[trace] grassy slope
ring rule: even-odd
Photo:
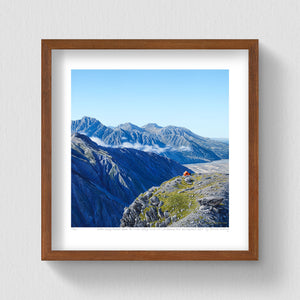
[[[227,178],[222,174],[215,173],[213,174],[193,174],[192,177],[194,179],[192,184],[186,183],[183,177],[179,176],[165,182],[158,188],[154,191],[154,195],[165,203],[160,207],[163,212],[168,211],[172,219],[176,214],[177,220],[184,218],[193,212],[200,206],[197,200],[203,198],[205,194],[205,190],[211,186],[211,190],[216,190],[220,188],[220,184],[218,183],[226,182]],[[171,182],[178,178],[178,182],[174,191],[167,192],[164,188]],[[151,204],[145,210],[141,212],[139,216],[141,220],[145,220],[145,213],[150,210]],[[165,218],[161,218],[160,220],[152,223],[151,226],[154,227],[157,222],[165,221]],[[214,180],[208,180],[213,177]]]

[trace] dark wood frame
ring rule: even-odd
[[[259,128],[258,119],[259,114],[258,85],[258,40],[42,40],[41,62],[42,66],[41,74],[42,78],[42,87],[41,91],[42,103],[41,154],[41,254],[42,260],[258,260],[258,190],[259,186],[258,177],[259,166],[258,155]],[[246,49],[249,53],[249,251],[53,251],[51,245],[51,131],[52,129],[51,120],[51,53],[52,49]]]

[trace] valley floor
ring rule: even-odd
[[[224,160],[219,160],[207,163],[186,164],[184,166],[190,169],[196,173],[217,173],[228,174],[229,172],[229,159],[222,159]]]

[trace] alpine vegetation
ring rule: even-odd
[[[146,192],[139,195],[131,205],[125,208],[121,222],[121,227],[228,227],[229,223],[229,195],[228,174],[221,174],[216,173],[212,174],[196,174],[185,176],[177,176],[165,182],[158,187],[153,187]]]

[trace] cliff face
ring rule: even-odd
[[[214,174],[194,174],[190,176],[178,176],[165,182],[161,186],[151,188],[146,193],[140,194],[129,207],[125,208],[121,222],[121,227],[216,227],[229,227],[229,189],[228,174],[212,173]]]
[[[159,185],[164,181],[183,173],[187,169],[176,162],[153,153],[148,153],[134,149],[102,147],[93,142],[90,138],[82,134],[76,133],[72,137],[72,227],[113,227],[120,226],[120,221],[125,206],[129,206],[138,195],[151,187]]]

